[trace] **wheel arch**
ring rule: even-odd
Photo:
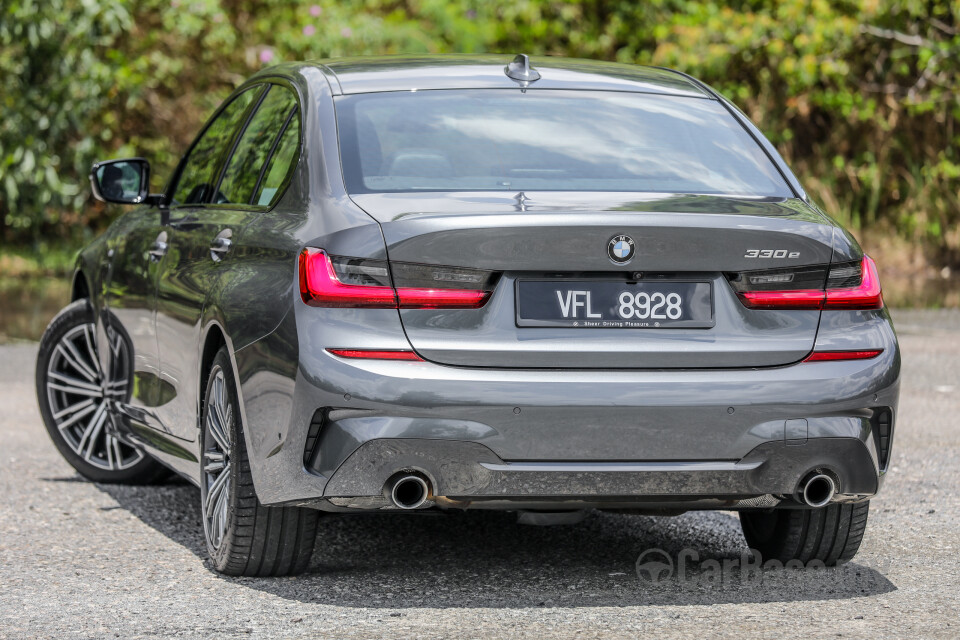
[[[74,274],[71,286],[71,293],[70,302],[74,302],[80,299],[86,298],[89,299],[91,290],[88,278],[83,271],[82,268],[78,268]]]
[[[251,435],[251,428],[247,420],[246,411],[239,375],[234,346],[229,333],[213,311],[208,308],[206,315],[213,315],[208,320],[201,335],[201,341],[198,376],[197,411],[198,444],[202,441],[199,434],[202,429],[202,411],[209,374],[214,359],[220,348],[226,347],[231,370],[229,373],[232,377],[237,396],[241,423],[245,439],[249,444]]]
[[[219,319],[215,317],[208,320],[202,333],[198,375],[198,403],[197,408],[198,430],[201,426],[200,419],[210,368],[217,353],[221,347],[226,347],[231,365],[231,373],[237,393],[243,422],[246,431],[246,423],[243,398],[241,391],[233,342],[229,334]]]
[[[222,327],[218,322],[211,322],[207,327],[202,343],[201,353],[198,376],[199,385],[198,390],[199,405],[198,408],[198,418],[201,414],[200,411],[204,398],[211,365],[219,349],[227,345],[227,339]]]

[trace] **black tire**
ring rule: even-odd
[[[768,512],[754,512],[744,511],[740,513],[741,526],[749,547],[759,552],[762,561],[775,560],[785,564],[793,560],[805,563],[816,560],[823,562],[827,566],[834,566],[850,560],[856,555],[862,541],[868,517],[869,501],[853,504],[832,504],[822,508],[810,509],[781,509]]]
[[[207,379],[202,414],[201,510],[207,546],[214,568],[221,573],[234,576],[281,576],[302,573],[308,567],[314,546],[319,513],[315,510],[295,507],[264,507],[256,496],[243,434],[234,379],[227,350],[223,346],[215,356]],[[225,435],[218,430],[219,441],[212,432],[220,423],[214,402],[219,391],[223,400],[220,416],[226,424],[227,454],[223,454],[221,443]],[[217,492],[209,511],[208,500],[212,488]],[[219,464],[224,468],[213,474],[210,470]],[[217,482],[222,474],[228,474],[217,489]],[[216,504],[222,493],[225,505]],[[210,510],[219,515],[210,516]]]
[[[118,440],[110,434],[108,421],[114,420],[110,403],[99,397],[75,394],[65,390],[71,386],[64,385],[58,390],[47,385],[62,382],[50,377],[63,374],[88,386],[103,386],[107,378],[120,383],[117,393],[109,397],[126,401],[130,392],[130,359],[111,364],[111,372],[105,375],[95,361],[96,345],[92,337],[93,311],[87,299],[80,299],[65,307],[48,325],[40,341],[35,374],[36,391],[41,415],[49,436],[60,453],[77,472],[96,483],[150,484],[168,477],[169,471],[136,447]],[[76,335],[81,347],[68,354],[62,351],[64,343],[72,335]],[[92,404],[71,413],[63,407],[79,406],[88,402]],[[97,432],[87,440],[83,439],[89,425]],[[122,353],[130,354],[128,339]],[[126,335],[119,332],[116,339],[124,340]],[[70,426],[63,426],[82,413]],[[71,359],[80,365],[69,365]]]

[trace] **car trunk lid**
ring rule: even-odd
[[[498,283],[486,304],[480,309],[400,309],[400,316],[411,345],[425,359],[448,365],[511,368],[711,368],[778,366],[800,360],[813,348],[820,314],[817,310],[746,309],[727,280],[731,273],[830,264],[834,226],[801,200],[773,198],[742,198],[694,195],[550,194],[420,193],[354,195],[353,200],[381,223],[390,263],[413,263],[464,267],[501,273]],[[618,328],[588,323],[591,306],[618,305],[616,300],[592,298],[589,304],[581,292],[603,298],[627,289],[636,293],[644,288],[698,297],[701,316],[691,323],[646,322],[643,328]],[[528,296],[539,287],[543,293],[541,304],[556,306],[553,315],[576,308],[576,316],[563,319],[565,326],[532,324],[518,314],[518,300],[530,307]],[[611,242],[624,235],[633,241],[634,258],[625,264],[617,264],[610,252]]]

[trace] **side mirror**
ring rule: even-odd
[[[149,195],[149,179],[150,171],[149,162],[142,158],[131,158],[98,162],[93,165],[90,175],[91,185],[94,197],[104,202],[122,204],[135,204],[154,203],[156,196]]]

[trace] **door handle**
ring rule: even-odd
[[[217,237],[214,241],[210,248],[211,251],[215,253],[226,253],[230,248],[232,244],[231,240],[227,238],[223,237]]]
[[[149,248],[148,253],[151,261],[160,261],[166,253],[168,249],[167,236],[166,232],[161,232],[153,244]]]
[[[221,257],[229,251],[232,245],[232,231],[229,229],[223,229],[215,238],[210,246],[211,256],[215,261],[221,259]]]

